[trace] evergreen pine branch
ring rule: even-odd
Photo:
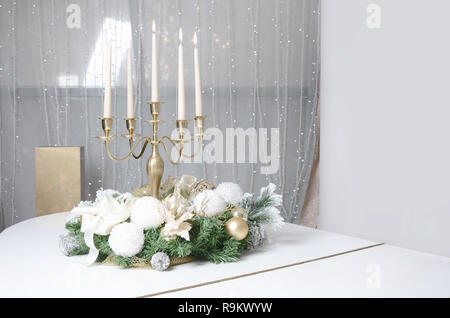
[[[140,258],[150,260],[153,255],[158,252],[164,252],[172,259],[191,255],[199,259],[204,259],[216,263],[237,261],[240,255],[245,248],[246,244],[246,240],[236,241],[225,232],[225,224],[232,216],[229,210],[219,216],[213,217],[199,217],[191,221],[193,226],[190,232],[191,241],[187,241],[179,236],[172,240],[166,240],[161,234],[161,227],[144,231],[144,246],[141,252],[135,256]],[[132,258],[115,255],[109,245],[109,235],[106,236],[94,234],[94,243],[99,252],[96,262],[103,262],[108,256],[112,256],[111,261],[117,265],[124,267],[130,267],[132,264]],[[84,233],[80,232],[81,226],[81,220],[75,222],[71,221],[66,223],[66,229],[80,241],[81,247],[75,254],[87,254],[89,249],[84,242]]]
[[[227,212],[218,217],[206,218],[208,217],[196,219],[193,229],[194,231],[193,240],[193,247],[192,254],[198,258],[203,258],[214,263],[229,262],[233,262],[238,260],[240,254],[245,247],[246,241],[241,241],[239,242],[230,237],[225,231],[224,226],[227,220],[231,217],[231,213]]]
[[[116,255],[114,255],[113,259],[112,257],[112,262],[117,265],[122,267],[127,268],[131,266],[132,264],[131,258],[127,257],[120,256]]]
[[[79,233],[81,228],[81,220],[79,217],[78,219],[74,219],[70,220],[65,223],[65,227],[69,232],[69,233],[74,235]]]
[[[75,249],[71,251],[69,256],[82,255],[88,254],[89,252],[89,248],[85,243],[83,233],[77,232],[79,233],[75,234],[70,233],[70,235],[76,238],[80,245],[80,247]]]
[[[109,255],[114,254],[111,248],[110,248],[108,240],[109,240],[109,235],[106,235],[108,236],[94,234],[94,241],[95,247],[99,250],[99,254],[96,261],[101,262],[105,260]]]
[[[279,224],[280,219],[282,223],[282,219],[279,215],[279,211],[275,208],[281,205],[282,201],[281,195],[274,193],[275,189],[275,185],[270,184],[266,187],[262,188],[260,194],[257,198],[253,200],[249,197],[244,198],[240,205],[248,211],[248,220],[251,225],[266,224]]]
[[[84,234],[80,232],[81,228],[81,220],[79,219],[77,220],[70,220],[65,224],[65,228],[69,231],[69,235],[73,237],[79,242],[80,246],[80,247],[75,249],[70,252],[69,256],[81,255],[88,254],[89,250],[89,247],[85,244],[84,239]]]
[[[155,253],[159,252],[163,252],[167,254],[171,258],[176,258],[188,256],[190,255],[192,247],[192,243],[180,237],[168,241],[160,234],[161,228],[146,230],[145,235],[144,247],[142,251],[135,256],[146,259],[150,259]]]

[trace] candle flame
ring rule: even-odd
[[[182,42],[182,28],[180,28],[179,31],[179,41]]]
[[[152,31],[155,32],[156,32],[156,25],[155,20],[153,20],[152,25]]]
[[[196,47],[197,45],[197,32],[195,32],[194,35],[194,40],[193,40]]]

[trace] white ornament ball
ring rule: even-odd
[[[137,225],[146,230],[148,229],[155,228],[163,224],[164,220],[164,207],[160,201],[153,197],[149,196],[145,196],[136,200],[136,201],[132,207],[130,214],[131,222]]]
[[[224,182],[220,184],[219,184],[216,190],[222,197],[227,203],[235,205],[240,201],[244,194],[241,188],[238,184],[230,182]]]
[[[226,203],[216,190],[204,190],[195,197],[193,202],[195,210],[198,213],[202,214],[202,213],[206,216],[210,217],[214,216],[219,215],[225,211],[226,207]]]
[[[113,228],[110,234],[109,239],[109,245],[115,254],[121,256],[127,257],[131,257],[137,254],[142,250],[144,243],[144,234],[142,228],[135,224],[131,223],[121,223]]]

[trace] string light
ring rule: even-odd
[[[283,186],[286,194],[296,190],[294,197],[285,196],[286,215],[291,218],[298,213],[308,169],[311,165],[311,150],[314,144],[317,96],[319,38],[317,32],[319,11],[316,2],[281,0],[267,2],[255,0],[246,2],[198,1],[189,2],[156,0],[150,3],[138,0],[136,10],[131,12],[126,1],[111,10],[96,7],[96,2],[87,2],[82,5],[83,22],[79,31],[61,27],[66,15],[64,7],[59,4],[52,9],[53,2],[24,4],[10,0],[1,4],[0,15],[6,26],[0,46],[4,52],[1,58],[0,79],[7,89],[5,106],[0,109],[2,118],[11,118],[11,123],[0,128],[0,139],[11,154],[1,153],[0,188],[8,225],[27,217],[28,211],[18,211],[16,207],[20,192],[28,186],[21,177],[23,168],[32,165],[32,159],[24,156],[24,132],[29,120],[19,109],[33,109],[42,121],[43,134],[34,138],[35,146],[48,145],[81,145],[85,147],[86,182],[83,186],[86,191],[86,197],[91,199],[98,187],[114,187],[121,191],[128,191],[146,182],[145,160],[116,164],[109,162],[102,147],[92,138],[99,130],[97,116],[101,111],[102,87],[85,88],[83,69],[91,56],[92,43],[96,38],[102,22],[108,17],[124,22],[135,22],[131,29],[136,69],[136,112],[140,129],[146,129],[143,120],[149,115],[146,103],[150,93],[149,62],[151,29],[149,23],[155,18],[160,29],[161,69],[161,95],[166,101],[162,108],[165,116],[174,118],[176,67],[172,67],[176,57],[176,31],[180,25],[189,39],[196,29],[200,36],[199,48],[202,59],[201,67],[205,101],[210,106],[208,110],[208,127],[255,127],[280,128],[280,163],[287,159],[277,174],[265,176],[253,175],[252,171],[259,171],[258,165],[232,165],[233,169],[222,169],[222,164],[181,165],[178,172],[195,171],[197,175],[212,180],[233,179],[247,189],[256,188],[258,183],[268,179]],[[116,55],[114,69],[119,75],[113,103],[118,118],[124,114],[122,89],[124,77],[120,70],[122,59]],[[22,56],[16,54],[21,43],[15,43],[22,33],[36,33],[27,45],[31,50],[32,61],[25,61]],[[76,87],[54,83],[60,74],[80,76]],[[26,81],[37,87],[36,96],[33,100],[22,94]],[[34,17],[19,25],[15,20],[18,9],[26,10]],[[187,84],[193,77],[193,67],[186,62]],[[102,77],[101,72],[94,70],[94,83],[100,84]],[[114,35],[120,49],[123,31],[118,30]],[[115,144],[117,153],[124,153],[126,144]],[[191,59],[190,43],[186,43],[186,60]],[[113,128],[118,136],[124,128],[117,125]],[[297,153],[298,160],[289,160],[288,155]],[[30,73],[23,72],[25,66],[30,67]],[[20,78],[20,74],[32,74],[26,78]],[[283,169],[295,172],[283,175]],[[168,168],[166,176],[176,171]],[[165,132],[170,133],[169,125],[165,125]],[[291,140],[295,149],[288,149]],[[82,41],[72,41],[81,36]],[[240,11],[244,16],[235,15]]]

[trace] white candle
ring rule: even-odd
[[[182,34],[182,30],[180,27],[179,34],[179,41],[180,41],[178,49],[178,119],[180,120],[184,120],[186,119],[185,110],[185,98],[184,75],[184,62],[183,53]]]
[[[195,78],[195,112],[196,116],[202,116],[202,103],[201,82],[200,73],[199,56],[197,42],[197,34],[195,31],[194,38],[194,56]]]
[[[104,112],[103,117],[108,118],[112,117],[111,110],[111,58],[112,50],[111,45],[108,45],[107,50],[106,67],[105,86],[104,107]]]
[[[157,55],[157,48],[156,31],[156,27],[155,20],[153,20],[152,27],[152,101],[157,102],[159,101],[158,82],[158,74]]]
[[[133,89],[132,68],[131,45],[130,48],[128,52],[128,59],[127,88],[127,118],[134,118],[134,108],[133,93]]]

